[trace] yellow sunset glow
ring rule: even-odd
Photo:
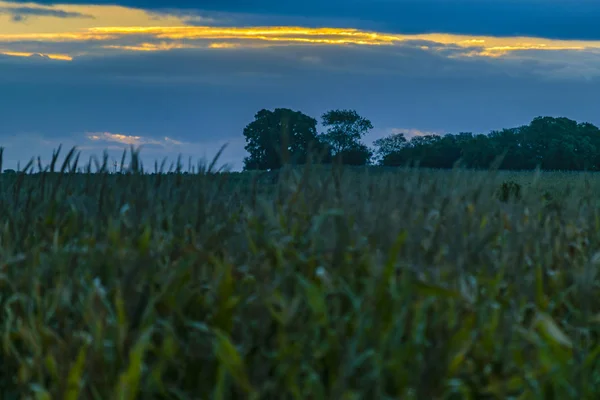
[[[8,56],[25,57],[29,57],[37,54],[53,59],[67,61],[71,61],[72,57],[68,55],[62,54],[54,54],[42,53],[20,52],[15,52],[8,51],[4,52],[0,52],[0,54],[6,55]]]
[[[155,51],[162,51],[176,49],[196,48],[199,46],[187,45],[180,43],[161,43],[157,44],[151,43],[141,43],[138,45],[133,46],[119,45],[106,45],[102,48],[111,49],[115,49],[133,51],[144,51],[148,52]]]
[[[139,144],[141,138],[140,136],[136,136],[119,134],[115,134],[107,132],[100,133],[91,133],[87,135],[88,139],[95,141],[113,141],[125,144]]]
[[[89,140],[99,142],[97,141],[112,142],[130,145],[140,145],[149,144],[165,146],[172,145],[181,145],[185,143],[166,137],[164,137],[163,140],[159,140],[147,138],[141,136],[127,135],[117,133],[103,132],[98,132],[96,133],[89,133],[86,135]]]
[[[44,7],[34,3],[22,3],[18,4],[0,1],[0,8],[9,10],[21,7],[28,7],[40,9],[59,10],[71,13],[79,13],[93,18],[57,18],[42,16],[33,16],[22,22],[13,21],[9,14],[0,14],[0,34],[21,34],[58,33],[76,31],[83,31],[92,27],[103,26],[125,27],[130,26],[135,26],[139,27],[156,25],[160,21],[160,26],[183,26],[184,22],[180,18],[174,17],[164,17],[159,20],[151,18],[149,14],[142,10],[117,6],[79,5],[64,5],[60,4]]]
[[[113,50],[139,52],[162,51],[199,48],[226,49],[287,45],[370,46],[396,46],[414,42],[425,42],[414,46],[426,51],[437,51],[439,46],[453,46],[465,49],[462,54],[448,57],[501,57],[524,50],[548,51],[567,50],[576,51],[600,49],[600,41],[575,41],[520,37],[469,36],[437,33],[416,35],[407,35],[372,32],[356,29],[328,28],[313,28],[286,26],[242,27],[202,26],[186,25],[185,21],[179,17],[169,15],[157,17],[140,10],[114,6],[90,6],[56,5],[43,9],[64,11],[77,16],[68,18],[57,18],[49,16],[25,16],[26,22],[14,20],[9,13],[0,14],[0,54],[16,56],[27,56],[37,53],[23,47],[24,42],[41,47],[39,53],[55,59],[68,60],[87,53],[81,49],[57,53],[51,46],[56,44],[83,43],[91,50],[109,52]],[[0,6],[3,10],[15,8],[15,4],[0,1]],[[21,3],[20,7],[42,7],[34,4]]]

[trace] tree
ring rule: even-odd
[[[254,120],[246,126],[243,133],[247,142],[245,149],[250,155],[244,158],[244,170],[250,170],[257,169],[261,170],[278,169],[285,163],[305,163],[311,148],[316,151],[323,147],[319,142],[316,129],[317,121],[313,118],[302,113],[285,108],[277,108],[272,111],[263,109],[256,114]]]
[[[334,155],[344,151],[348,151],[352,149],[356,149],[361,147],[360,139],[373,127],[371,121],[361,116],[354,110],[332,110],[322,115],[322,125],[327,128],[327,132],[321,135],[321,139],[331,147]]]
[[[465,165],[471,168],[478,168],[485,169],[492,166],[498,155],[491,145],[491,141],[488,135],[482,134],[473,135],[471,140],[462,146],[462,157]]]
[[[385,137],[381,138],[374,141],[373,144],[376,148],[375,154],[379,162],[380,162],[388,155],[395,152],[399,152],[401,150],[406,146],[407,142],[404,133],[396,133]]]
[[[590,123],[581,123],[562,117],[537,117],[532,120],[530,124],[513,128],[492,131],[488,134],[473,134],[469,132],[439,136],[427,136],[415,137],[405,144],[400,140],[395,151],[386,152],[382,150],[383,138],[378,144],[382,155],[380,164],[388,166],[409,165],[417,162],[421,167],[442,168],[452,168],[460,160],[461,165],[470,168],[488,168],[496,163],[498,157],[502,156],[499,168],[511,170],[530,170],[539,166],[545,170],[587,170],[596,171],[600,169],[600,129]]]
[[[362,143],[358,143],[358,144],[351,148],[341,151],[334,156],[336,161],[338,161],[346,165],[360,166],[369,164],[371,157],[372,159],[373,153],[369,147]]]
[[[439,154],[444,151],[443,146],[442,137],[438,135],[428,134],[429,135],[417,136],[412,137],[407,148],[408,157],[407,158],[410,163],[418,163],[419,166],[429,168],[437,168],[439,164]]]

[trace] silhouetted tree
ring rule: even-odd
[[[528,125],[492,131],[487,134],[474,134],[468,131],[456,134],[415,136],[409,140],[401,133],[396,133],[373,142],[378,163],[385,166],[417,165],[432,168],[451,168],[459,162],[461,166],[472,168],[488,168],[502,155],[499,169],[530,170],[539,167],[546,170],[600,170],[600,129],[589,123],[581,123],[562,117],[536,117]],[[334,110],[323,114],[323,125],[328,128],[324,134],[316,135],[316,120],[299,112],[286,109],[275,109],[274,111],[262,110],[257,113],[254,121],[245,128],[244,133],[247,142],[246,149],[250,154],[244,161],[245,169],[278,169],[285,163],[305,163],[310,155],[316,155],[313,160],[317,162],[338,162],[351,165],[367,165],[373,156],[373,150],[359,141],[372,127],[372,123],[352,110]]]
[[[294,164],[307,162],[309,148],[322,151],[323,147],[319,142],[316,128],[317,120],[300,112],[284,108],[278,108],[272,111],[264,109],[257,113],[254,120],[246,126],[243,133],[247,143],[245,147],[249,154],[244,160],[244,170],[258,169],[263,170],[281,168],[282,164],[290,163]]]
[[[368,163],[372,155],[372,151],[367,146],[360,142],[361,138],[373,127],[371,121],[361,116],[354,110],[347,110],[332,110],[327,112],[322,115],[322,125],[327,128],[326,132],[320,135],[319,139],[330,147],[332,155],[336,160],[355,165],[364,165]],[[355,164],[358,162],[362,162],[362,164]]]
[[[351,149],[359,145],[361,139],[369,130],[373,128],[372,124],[369,120],[362,117],[354,110],[332,110],[322,115],[322,125],[327,128],[327,131],[321,135],[321,139],[326,143],[330,145],[335,155],[342,151]]]
[[[379,163],[383,165],[396,166],[417,163],[422,167],[443,168],[450,168],[460,161],[463,166],[474,168],[488,168],[500,156],[504,156],[498,168],[516,170],[530,170],[539,167],[548,170],[600,170],[600,129],[589,123],[578,123],[567,118],[537,117],[532,120],[530,124],[514,128],[493,131],[486,135],[482,134],[474,135],[470,132],[440,136],[433,135],[413,137],[409,142],[399,144],[397,149],[387,152],[382,152]],[[393,140],[392,136],[381,139],[379,143]]]
[[[373,144],[376,147],[375,154],[379,162],[389,154],[400,151],[407,145],[407,141],[405,137],[404,133],[395,133],[385,137],[381,138],[374,141]]]
[[[488,136],[484,134],[479,134],[472,136],[470,140],[463,145],[462,152],[462,159],[465,165],[472,168],[484,169],[490,167],[498,157],[496,150],[490,146],[490,141]]]
[[[339,152],[333,157],[335,161],[339,162],[343,164],[357,166],[365,165],[369,164],[371,159],[373,155],[373,151],[369,147],[362,143],[357,143],[354,147],[343,150]]]

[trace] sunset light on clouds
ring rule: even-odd
[[[71,142],[89,149],[101,148],[109,142],[115,145],[142,144],[158,147],[170,158],[194,144],[215,150],[224,140],[233,144],[224,157],[239,168],[244,153],[241,131],[260,108],[295,107],[317,117],[328,108],[354,108],[371,118],[375,126],[370,140],[405,127],[407,132],[483,131],[527,122],[537,114],[551,114],[565,108],[592,122],[596,117],[588,94],[598,89],[600,73],[600,37],[584,34],[574,37],[539,30],[539,35],[532,34],[538,25],[533,16],[514,31],[499,32],[497,24],[491,24],[489,34],[473,15],[473,34],[468,34],[469,24],[461,31],[442,30],[449,23],[432,14],[428,20],[412,1],[358,1],[370,17],[361,22],[360,13],[340,12],[339,18],[333,18],[332,12],[312,16],[285,12],[264,12],[269,2],[253,14],[247,7],[237,11],[233,1],[228,7],[209,1],[205,9],[147,2],[134,9],[133,0],[120,6],[82,1],[48,5],[29,2],[0,1],[0,84],[4,142],[9,153],[20,159],[32,156],[24,151],[47,151],[45,146],[21,148],[15,138],[44,137],[48,143]],[[383,7],[402,13],[404,9],[422,16],[420,33],[413,20],[394,25]],[[89,135],[84,132],[123,132]],[[425,0],[441,7],[437,0]]]
[[[155,14],[142,10],[111,6],[77,6],[61,4],[43,7],[32,3],[20,4],[0,2],[0,41],[2,54],[19,56],[37,53],[58,59],[71,60],[75,57],[93,54],[110,55],[114,50],[137,51],[166,51],[174,49],[214,49],[265,46],[297,45],[364,46],[414,46],[427,51],[437,51],[452,45],[457,51],[451,56],[467,56],[498,57],[521,51],[600,51],[600,40],[562,40],[527,37],[510,37],[476,36],[436,33],[406,35],[364,30],[353,28],[313,28],[294,26],[270,26],[248,27],[222,26],[219,19],[199,16],[193,19],[194,25],[189,26],[190,18],[166,14]],[[54,52],[59,47],[65,52],[61,54]],[[206,23],[201,27],[198,23]]]

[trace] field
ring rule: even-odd
[[[278,180],[251,173],[213,173],[207,168],[193,174],[76,174],[72,173],[2,174],[0,178],[0,398],[4,399],[469,399],[594,399],[600,397],[600,301],[597,272],[600,264],[600,176],[582,173],[348,168],[305,167],[280,172]]]

